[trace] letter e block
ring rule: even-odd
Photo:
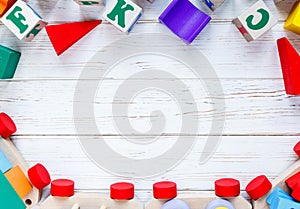
[[[31,7],[21,0],[18,0],[3,16],[0,20],[21,40],[30,41],[47,25],[47,22],[43,21],[42,19]]]
[[[233,20],[233,22],[242,34],[247,41],[251,41],[256,39],[258,38],[263,34],[270,29],[277,23],[277,19],[273,16],[269,9],[266,5],[262,0],[259,0],[253,5],[238,17],[237,18]]]
[[[132,29],[134,25],[141,16],[142,9],[130,0],[109,0],[111,1],[107,2],[106,9],[102,17],[111,23],[119,29],[124,32],[130,32]]]

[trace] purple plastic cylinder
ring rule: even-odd
[[[159,17],[159,21],[165,25],[174,33],[184,41],[189,44],[197,37],[200,32],[204,29],[211,19],[211,17],[201,11],[196,7],[188,0],[173,0]]]

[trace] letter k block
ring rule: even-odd
[[[105,19],[111,23],[120,30],[124,32],[130,32],[137,21],[141,16],[142,9],[130,0],[110,0],[107,5],[103,17]]]

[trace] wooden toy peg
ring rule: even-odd
[[[240,183],[238,180],[230,178],[224,178],[215,181],[215,194],[220,197],[235,197],[239,195],[240,193]]]
[[[41,164],[36,164],[35,166],[31,167],[28,171],[28,176],[31,182],[36,188],[40,190],[49,185],[51,181],[50,175],[46,168]]]

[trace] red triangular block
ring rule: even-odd
[[[277,40],[278,49],[280,58],[283,75],[286,93],[288,94],[295,95],[299,95],[300,93],[300,58],[297,52],[294,48],[290,43],[287,38],[282,38]]]
[[[102,20],[92,20],[94,21],[78,22],[72,23],[68,23],[56,25],[50,25],[46,26],[46,30],[52,44],[58,56],[60,55],[75,43],[88,33],[98,25],[101,24]]]

